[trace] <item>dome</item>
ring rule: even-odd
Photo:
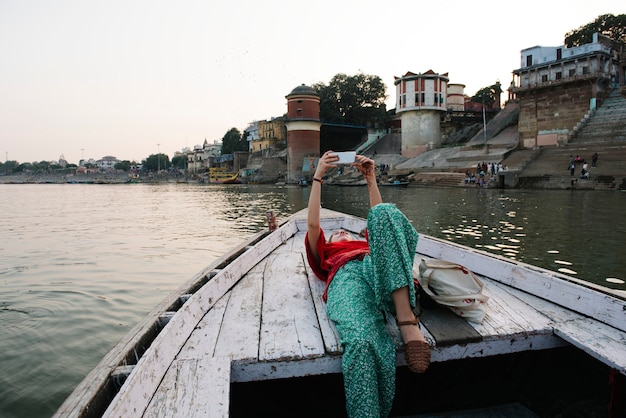
[[[288,97],[296,95],[312,95],[319,96],[319,94],[311,87],[304,84],[303,84],[299,86],[298,86],[291,91],[287,97]]]

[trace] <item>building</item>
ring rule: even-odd
[[[273,118],[269,121],[266,120],[258,121],[258,138],[250,143],[251,147],[250,149],[252,153],[261,153],[286,147],[287,131],[285,120],[282,116],[281,117]]]
[[[287,165],[287,183],[296,183],[305,173],[309,173],[311,166],[310,162],[319,157],[320,149],[320,130],[321,126],[320,115],[320,95],[312,88],[303,84],[293,89],[286,97],[288,110],[286,122],[288,154]]]
[[[465,85],[463,84],[448,84],[447,105],[447,110],[461,112],[465,110],[465,104],[466,98],[464,93]]]
[[[244,130],[243,135],[247,139],[248,143],[248,150],[253,153],[253,142],[259,140],[259,122],[255,120],[255,121],[249,123],[248,127]]]
[[[101,159],[97,161],[96,162],[96,166],[102,171],[109,171],[114,170],[114,167],[119,161],[116,157],[112,156],[106,156]]]
[[[208,170],[210,166],[212,159],[221,156],[222,143],[215,140],[213,144],[209,144],[205,137],[205,140],[202,146],[196,145],[193,150],[187,153],[187,166],[188,174],[193,176],[198,175]]]
[[[401,117],[402,140],[401,154],[406,158],[412,158],[428,150],[439,147],[441,143],[440,120],[442,112],[446,112],[448,107],[447,102],[448,93],[447,88],[448,78],[447,74],[440,75],[430,70],[420,75],[408,71],[403,77],[394,77],[396,89],[396,114]]]
[[[591,43],[569,48],[564,46],[550,47],[535,46],[521,51],[521,67],[513,71],[513,78],[509,91],[509,97],[520,102],[519,128],[520,147],[529,148],[566,142],[577,123],[596,108],[620,82],[619,71],[620,49],[622,45],[596,32]]]

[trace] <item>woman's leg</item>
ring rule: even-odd
[[[418,238],[418,234],[403,213],[393,205],[382,203],[370,209],[367,220],[368,238],[370,249],[370,256],[363,260],[374,273],[367,276],[374,290],[380,308],[394,312],[396,308],[392,296],[393,292],[403,287],[407,287],[410,306],[414,307],[416,303],[416,297],[412,270]]]
[[[395,345],[386,330],[382,313],[378,308],[371,288],[362,276],[362,262],[354,261],[347,264],[338,272],[331,283],[328,293],[327,311],[330,319],[335,322],[344,350],[342,358],[342,366],[346,399],[346,410],[349,417],[385,417],[390,413],[395,392]]]
[[[370,263],[373,274],[366,275],[377,290],[377,300],[380,306],[389,311],[395,312],[404,345],[405,360],[410,370],[419,373],[423,372],[427,369],[430,362],[430,349],[424,338],[412,309],[416,304],[416,297],[413,276],[413,266],[418,238],[418,234],[408,220],[395,206],[388,204],[379,204],[372,208],[368,215],[368,231],[370,250],[370,256],[364,259],[364,264]]]

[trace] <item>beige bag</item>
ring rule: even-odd
[[[451,309],[453,312],[471,322],[481,323],[484,317],[484,304],[490,299],[482,293],[484,284],[470,270],[459,264],[441,260],[427,260],[421,259],[417,276],[423,289],[434,301]]]

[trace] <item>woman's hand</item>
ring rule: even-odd
[[[382,198],[378,186],[375,171],[375,164],[374,160],[369,158],[362,155],[356,155],[356,160],[353,164],[364,176],[368,185],[370,201],[370,207],[373,207],[378,204],[382,202]]]
[[[376,181],[375,174],[375,162],[371,159],[362,155],[357,155],[355,163],[353,165],[361,172],[368,182],[368,185],[371,180]]]
[[[314,177],[320,179],[322,179],[325,174],[329,168],[337,167],[336,161],[340,159],[335,153],[335,152],[330,150],[326,152],[319,158],[317,168],[316,166]]]

